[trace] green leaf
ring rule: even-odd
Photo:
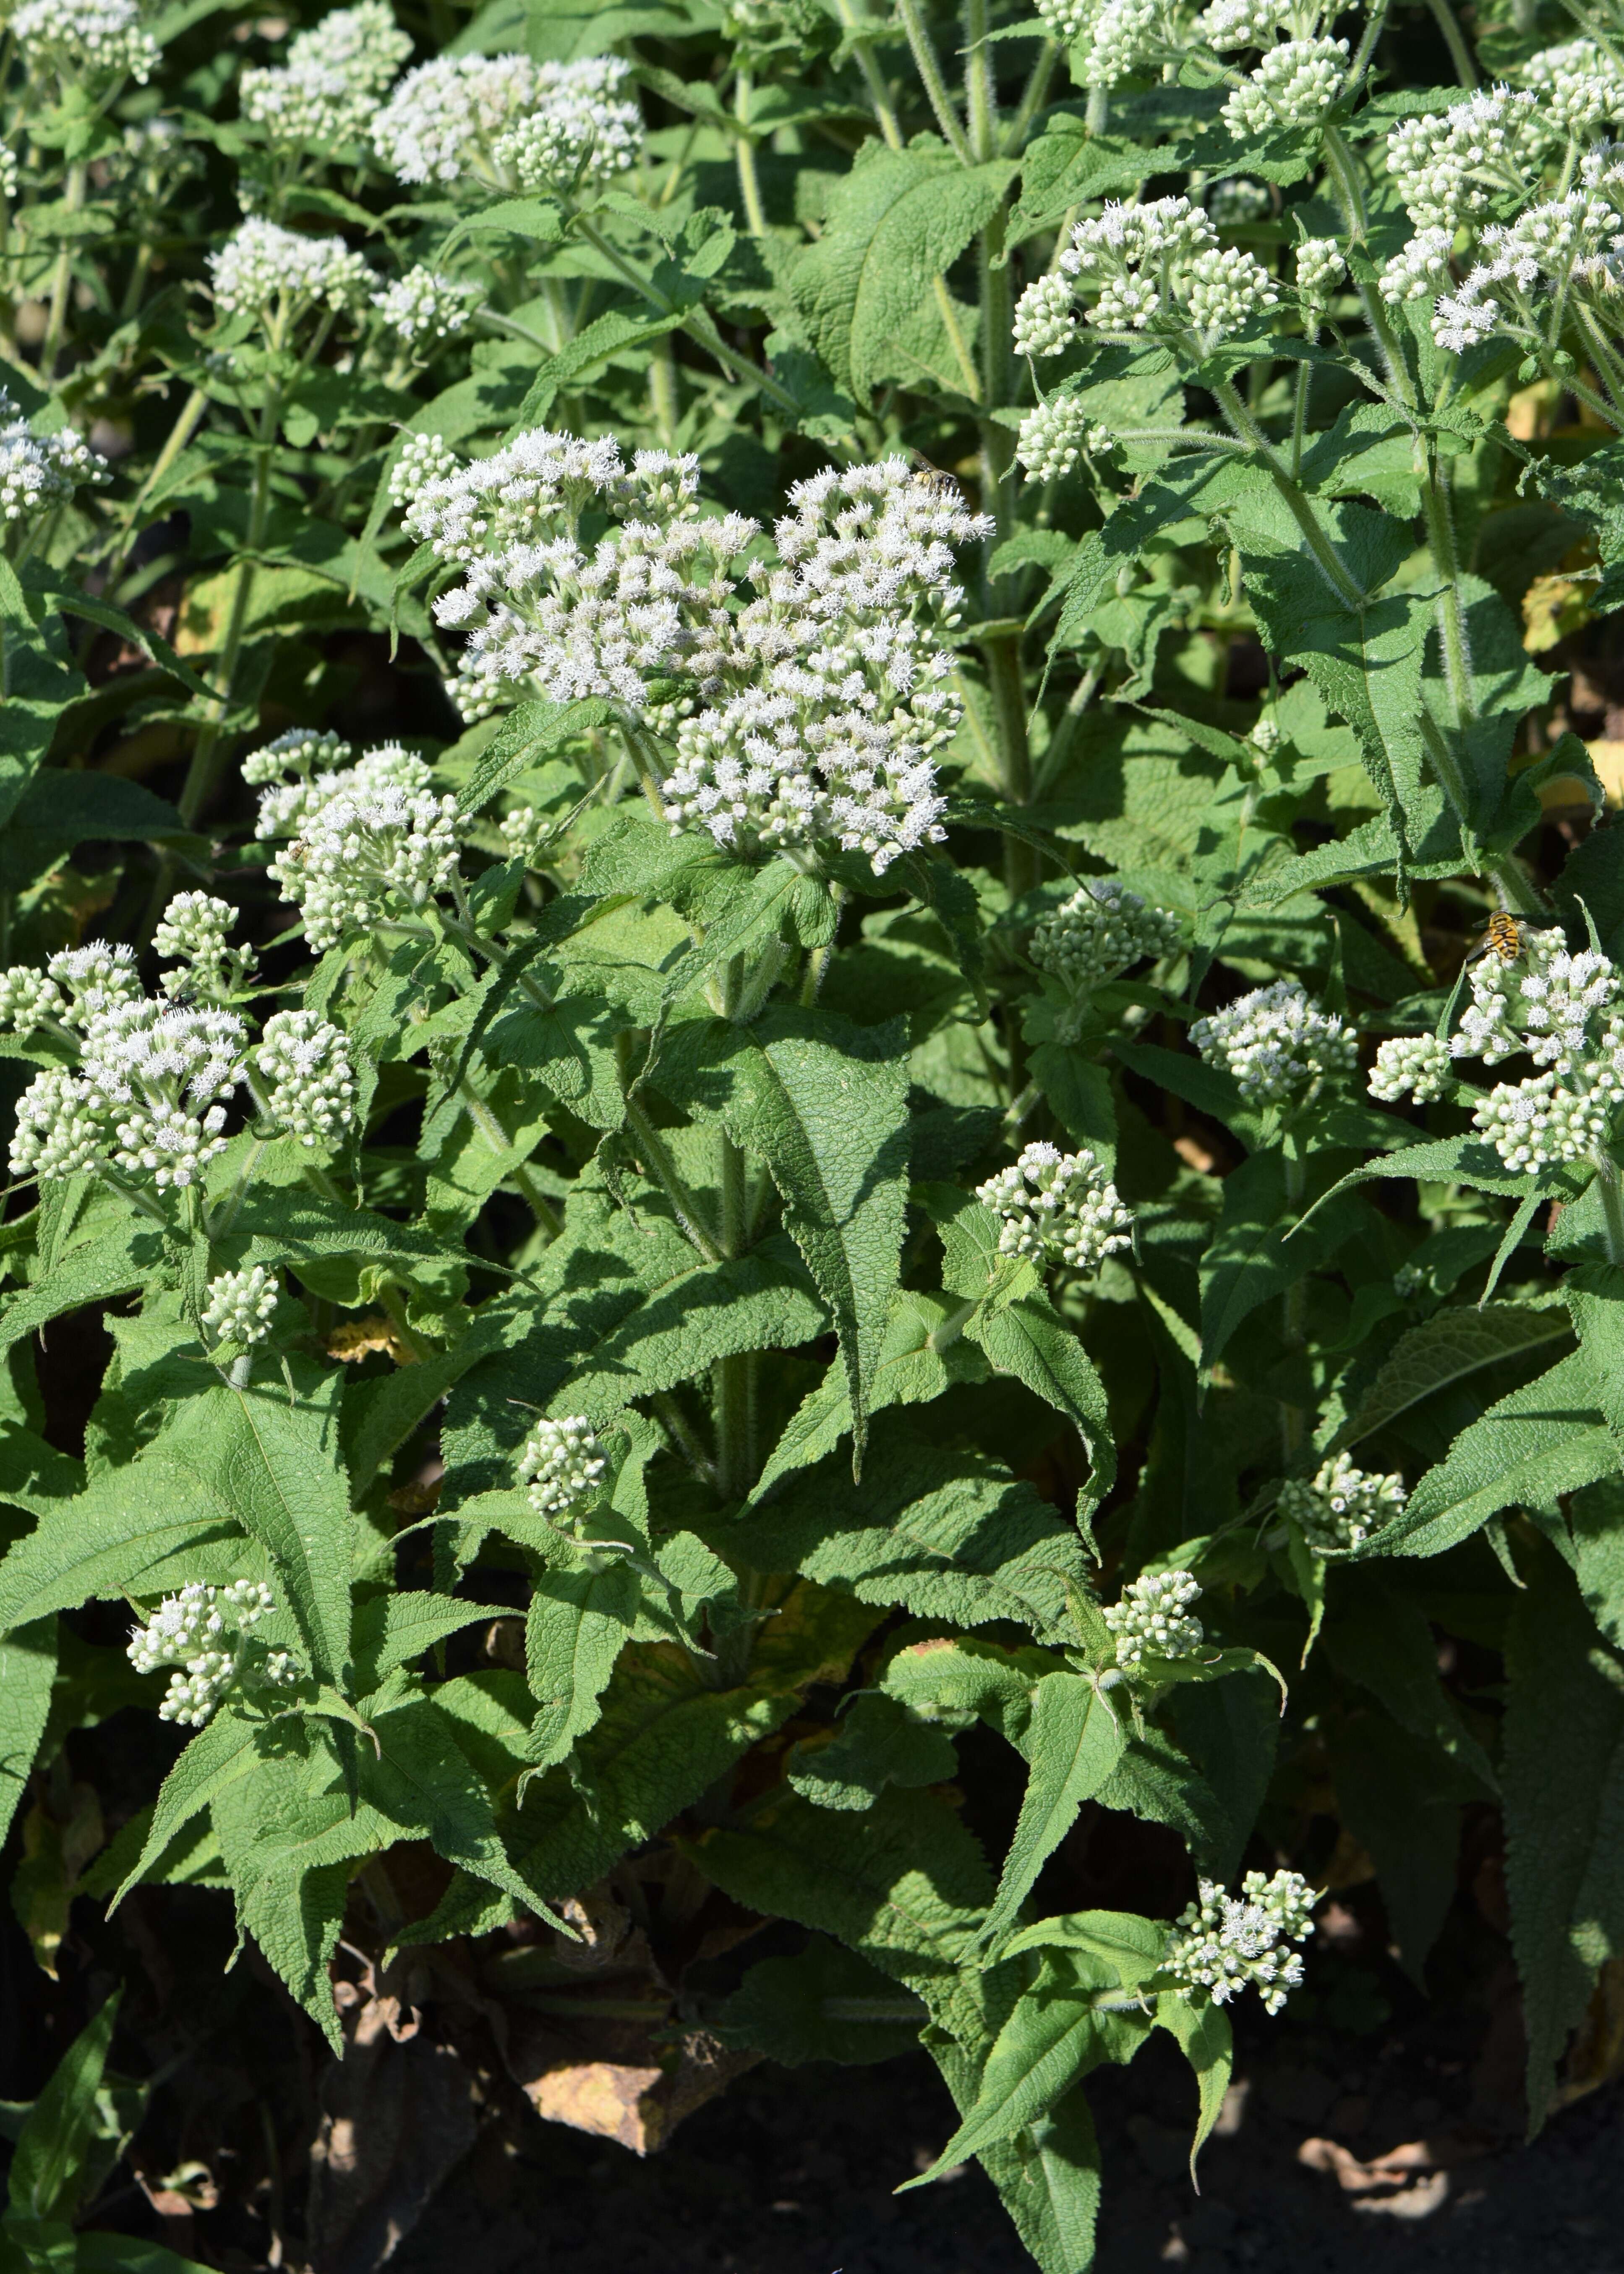
[[[390,1671],[408,1664],[443,1639],[477,1621],[510,1617],[510,1607],[471,1603],[418,1589],[374,1597],[357,1607],[354,1629],[357,1690],[364,1694],[378,1687]]]
[[[944,275],[996,212],[1018,168],[1005,161],[964,168],[945,147],[917,147],[895,152],[875,140],[863,146],[848,173],[830,195],[823,230],[792,272],[793,289],[812,329],[818,352],[838,384],[866,399],[893,361],[895,343],[932,291],[935,277]]]
[[[856,1954],[822,1935],[814,1935],[799,1956],[764,1960],[749,1968],[740,1987],[723,2003],[714,2025],[725,2042],[747,2044],[786,2067],[822,2059],[858,2066],[891,2058],[914,2047],[926,2009],[910,1992],[900,1990]]]
[[[48,1716],[57,1660],[56,1621],[49,1615],[26,1625],[0,1642],[0,1843],[4,1841],[26,1789]]]
[[[150,1283],[162,1265],[164,1236],[159,1227],[136,1218],[74,1250],[40,1282],[19,1291],[0,1314],[0,1351],[33,1334],[58,1316],[92,1303],[103,1302]]]
[[[1078,1952],[1064,1952],[1046,1959],[1038,1985],[1021,1995],[987,2057],[975,2104],[931,2166],[897,2192],[927,2184],[950,2166],[1017,2134],[1045,2115],[1080,2077],[1103,2060],[1119,2056],[1124,2044],[1149,2032],[1149,2014],[1100,2014],[1089,2002],[1094,1991],[1115,1983],[1111,1969]]]
[[[49,1507],[33,1532],[13,1547],[0,1563],[0,1633],[8,1632],[59,1609],[72,1608],[87,1600],[160,1593],[170,1560],[193,1553],[208,1556],[222,1577],[234,1576],[242,1545],[241,1525],[192,1471],[161,1456],[149,1455],[124,1468],[99,1473],[78,1497]]]
[[[1419,1603],[1395,1585],[1386,1585],[1375,1570],[1348,1574],[1350,1584],[1337,1590],[1335,1611],[1324,1628],[1324,1645],[1341,1674],[1372,1691],[1400,1726],[1439,1749],[1462,1772],[1466,1788],[1492,1795],[1498,1788],[1493,1766],[1440,1678],[1433,1629]]]
[[[861,1810],[869,1807],[888,1782],[911,1788],[946,1781],[957,1773],[957,1755],[946,1733],[911,1713],[898,1698],[883,1690],[863,1690],[853,1695],[844,1706],[838,1728],[827,1743],[803,1742],[791,1751],[786,1767],[787,1781],[803,1796],[827,1809]]]
[[[1191,2176],[1194,2184],[1197,2158],[1222,2110],[1233,2067],[1233,2033],[1228,2016],[1221,2007],[1208,2001],[1197,2005],[1177,1993],[1166,1993],[1156,2000],[1156,2021],[1177,2039],[1196,2076],[1199,2097],[1198,2122],[1191,2150]]]
[[[996,1946],[1011,1926],[1046,1860],[1071,1828],[1083,1802],[1095,1796],[1116,1766],[1123,1748],[1123,1733],[1109,1701],[1089,1677],[1059,1671],[1037,1683],[1021,1748],[1030,1763],[1026,1790],[993,1905],[981,1932],[984,1942]]]
[[[114,1894],[111,1908],[115,1909],[132,1886],[138,1885],[179,1832],[234,1782],[251,1774],[261,1758],[266,1725],[236,1711],[228,1701],[189,1743],[163,1781],[139,1856]]]
[[[1354,1414],[1333,1442],[1333,1449],[1375,1434],[1430,1397],[1541,1344],[1567,1339],[1571,1323],[1559,1307],[1536,1308],[1508,1301],[1476,1306],[1448,1306],[1402,1336],[1368,1386]]]
[[[579,1413],[602,1423],[635,1398],[656,1394],[706,1372],[716,1359],[754,1350],[793,1348],[823,1331],[826,1314],[789,1239],[776,1234],[743,1256],[683,1269],[659,1285],[590,1348],[550,1401],[559,1415]]]
[[[853,1423],[853,1473],[860,1473],[868,1427],[868,1397],[883,1345],[905,1227],[908,1128],[906,1025],[899,1020],[861,1028],[831,1013],[779,1012],[761,1021],[734,1064],[739,1085],[727,1119],[736,1141],[765,1158],[785,1203],[786,1224],[834,1318],[846,1368]]]
[[[805,1474],[748,1520],[751,1562],[766,1570],[798,1569],[821,1584],[868,1603],[905,1606],[917,1615],[966,1628],[1008,1618],[1042,1632],[1058,1625],[1066,1614],[1065,1577],[1082,1585],[1085,1574],[1078,1536],[1030,1487],[981,1456],[924,1441],[898,1421],[876,1430],[861,1487],[827,1462]]]
[[[297,1402],[290,1404],[283,1384],[210,1389],[182,1407],[158,1442],[162,1452],[192,1472],[216,1503],[265,1547],[271,1558],[279,1593],[291,1610],[318,1677],[342,1683],[349,1664],[350,1621],[350,1516],[338,1447],[339,1381],[335,1374],[318,1378],[311,1368]]]
[[[1604,1423],[1611,1435],[1620,1468],[1624,1472],[1624,1275],[1612,1264],[1586,1264],[1568,1272],[1562,1283],[1562,1295],[1586,1359]]]
[[[530,1759],[543,1768],[567,1758],[579,1736],[598,1719],[599,1698],[609,1682],[621,1647],[630,1638],[642,1603],[643,1582],[622,1557],[602,1567],[555,1565],[538,1575],[526,1623],[526,1658],[529,1683],[539,1706],[529,1743]]]
[[[1514,1951],[1523,1991],[1530,2131],[1538,2129],[1551,2105],[1557,2061],[1584,2009],[1598,1964],[1624,1950],[1624,1886],[1617,1829],[1624,1803],[1624,1665],[1604,1645],[1560,1560],[1547,1551],[1513,1612],[1506,1646],[1508,1688],[1502,1770],[1507,1839],[1506,1877]]]
[[[999,1308],[983,1307],[964,1328],[1000,1372],[1011,1374],[1073,1423],[1090,1457],[1090,1474],[1078,1503],[1079,1524],[1088,1535],[1090,1512],[1109,1495],[1116,1473],[1116,1449],[1103,1384],[1078,1337],[1063,1323],[1045,1293],[1034,1291]]]
[[[1372,1535],[1363,1554],[1434,1556],[1461,1543],[1505,1507],[1521,1504],[1555,1510],[1560,1495],[1594,1481],[1616,1467],[1616,1448],[1599,1412],[1599,1396],[1588,1356],[1582,1349],[1563,1359],[1535,1381],[1507,1395],[1456,1436],[1445,1460],[1426,1472],[1417,1485],[1402,1514]]]
[[[543,699],[523,703],[507,715],[495,736],[481,753],[466,784],[458,787],[458,809],[468,817],[481,812],[501,790],[575,736],[609,723],[613,715],[609,705],[598,697],[566,703]]]
[[[1425,1992],[1425,1964],[1447,1916],[1457,1887],[1462,1803],[1477,1793],[1476,1781],[1454,1772],[1432,1744],[1417,1744],[1410,1731],[1382,1715],[1360,1712],[1333,1723],[1330,1732],[1331,1770],[1341,1819],[1375,1864],[1384,1908],[1403,1969]]]
[[[65,2052],[31,2109],[15,2143],[7,2181],[12,2217],[41,2219],[71,2218],[78,2209],[83,2165],[97,2119],[97,2102],[123,1992],[116,1988]]]

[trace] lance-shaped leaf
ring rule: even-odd
[[[1221,2112],[1233,2067],[1233,2032],[1224,2010],[1209,2001],[1198,2005],[1171,1992],[1157,1998],[1156,2022],[1177,2038],[1194,2071],[1199,2096],[1198,2123],[1190,2150],[1191,2177],[1193,2184],[1199,2152],[1212,2131]]]
[[[151,1282],[162,1265],[163,1237],[161,1229],[141,1218],[131,1222],[71,1250],[59,1265],[36,1284],[16,1293],[0,1314],[0,1350],[6,1349],[64,1314],[91,1303],[102,1302]]]
[[[0,1642],[0,1843],[4,1841],[24,1791],[46,1721],[57,1662],[56,1620],[52,1615],[32,1623]]]
[[[844,1360],[853,1419],[853,1473],[859,1472],[867,1434],[868,1396],[884,1344],[905,1224],[908,1161],[906,1028],[901,1019],[863,1028],[833,1016],[785,1012],[762,1022],[734,1061],[734,1098],[725,1117],[738,1142],[765,1158],[784,1202],[786,1225],[833,1316]]]
[[[1402,1337],[1369,1385],[1355,1413],[1332,1442],[1331,1450],[1371,1436],[1432,1395],[1542,1345],[1566,1341],[1572,1330],[1568,1316],[1557,1306],[1538,1308],[1508,1301],[1477,1306],[1450,1305]]]
[[[1531,2129],[1538,2129],[1549,2107],[1557,2061],[1585,2007],[1598,1964],[1624,1948],[1624,1879],[1618,1829],[1624,1811],[1624,1664],[1604,1645],[1561,1562],[1547,1551],[1515,1606],[1507,1638],[1508,1703],[1505,1723],[1502,1778],[1507,1842],[1506,1871],[1513,1946],[1522,1985],[1528,2041],[1528,2096]]]
[[[77,2207],[83,2164],[97,2120],[97,2103],[123,1992],[116,1988],[67,2050],[30,2109],[17,2137],[8,2177],[8,2194],[12,2213],[21,2219],[70,2218]]]
[[[0,1634],[86,1600],[161,1593],[179,1562],[187,1577],[232,1577],[244,1547],[240,1523],[196,1474],[179,1462],[154,1452],[126,1466],[98,1473],[83,1494],[47,1506],[34,1531],[13,1547],[0,1563]]]
[[[1043,1864],[1072,1826],[1083,1802],[1097,1794],[1116,1767],[1123,1749],[1123,1733],[1108,1699],[1091,1678],[1069,1672],[1056,1672],[1037,1683],[1021,1745],[1030,1765],[1026,1790],[993,1905],[981,1931],[981,1941],[996,1947],[1013,1921]]]
[[[182,1406],[160,1442],[167,1456],[192,1472],[220,1506],[268,1551],[281,1593],[297,1623],[313,1671],[325,1681],[341,1683],[350,1659],[351,1520],[339,1452],[339,1379],[306,1366],[295,1371],[298,1399],[290,1404],[283,1384],[211,1389]]]
[[[113,1896],[113,1909],[163,1853],[177,1834],[233,1782],[250,1774],[263,1756],[264,1723],[236,1712],[228,1701],[189,1743],[162,1783],[139,1856]]]

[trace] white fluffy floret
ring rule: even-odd
[[[50,68],[61,75],[95,79],[125,74],[144,85],[160,61],[160,50],[151,34],[142,27],[135,0],[23,0],[11,17],[10,27],[30,69]]]
[[[1094,424],[1082,395],[1061,396],[1037,406],[1024,417],[1016,444],[1016,456],[1034,481],[1053,481],[1071,471],[1087,446]]]
[[[59,1023],[64,1008],[60,990],[47,975],[25,965],[0,973],[0,1025],[25,1039],[43,1025]]]
[[[1247,1101],[1261,1104],[1297,1103],[1323,1081],[1352,1071],[1357,1064],[1357,1040],[1339,1013],[1328,1013],[1311,1000],[1299,982],[1282,980],[1251,991],[1215,1013],[1193,1023],[1191,1040],[1206,1061],[1231,1073]]]
[[[579,1519],[595,1498],[607,1463],[600,1440],[585,1418],[575,1416],[555,1420],[543,1418],[533,1426],[520,1451],[516,1465],[520,1479],[527,1486],[527,1497],[533,1510],[549,1523]]]
[[[1270,47],[1274,42],[1289,11],[1277,0],[1213,0],[1196,20],[1196,32],[1214,51],[1222,52]]]
[[[308,1009],[277,1012],[267,1020],[253,1061],[261,1081],[267,1116],[286,1133],[297,1137],[306,1148],[346,1136],[354,1126],[356,1087],[348,1039],[342,1030]]]
[[[1498,1084],[1474,1111],[1474,1123],[1492,1142],[1507,1167],[1518,1173],[1598,1156],[1605,1149],[1624,1091],[1624,1021],[1619,1021],[1610,1035],[1607,1046],[1563,1076],[1550,1069],[1517,1084]]]
[[[240,1688],[250,1695],[286,1687],[298,1680],[299,1672],[287,1651],[268,1651],[252,1631],[275,1606],[270,1589],[264,1583],[244,1580],[221,1586],[194,1582],[162,1600],[147,1625],[132,1630],[127,1653],[137,1672],[145,1674],[166,1666],[177,1667],[159,1709],[160,1718],[193,1728],[204,1726],[231,1690]]]
[[[1192,320],[1204,338],[1218,340],[1239,330],[1256,315],[1277,304],[1278,295],[1271,278],[1250,252],[1234,247],[1204,249],[1191,263],[1184,296]]]
[[[537,70],[534,107],[493,144],[494,164],[523,189],[577,196],[607,184],[637,165],[643,148],[643,124],[639,106],[630,93],[630,68],[618,57],[605,56],[540,64]]]
[[[1440,114],[1403,120],[1391,131],[1387,142],[1387,166],[1413,222],[1420,228],[1455,229],[1487,211],[1497,195],[1510,192],[1527,196],[1530,169],[1553,137],[1553,123],[1542,111],[1539,100],[1530,90],[1512,91],[1503,87],[1477,92]]]
[[[1177,1660],[1192,1656],[1203,1645],[1204,1628],[1189,1608],[1202,1593],[1199,1583],[1189,1570],[1174,1570],[1141,1576],[1125,1587],[1116,1603],[1104,1607],[1102,1617],[1114,1639],[1118,1666],[1126,1672],[1142,1668],[1146,1660]]]
[[[1267,2012],[1277,2014],[1303,1978],[1302,1957],[1286,1946],[1303,1941],[1312,1931],[1312,1911],[1317,1897],[1305,1880],[1295,1871],[1279,1871],[1270,1879],[1255,1871],[1245,1875],[1240,1897],[1229,1897],[1217,1883],[1199,1879],[1198,1900],[1188,1907],[1169,1936],[1162,1968],[1186,1998],[1203,1992],[1216,2005],[1228,2003],[1249,1985],[1258,1988]]]
[[[505,186],[494,158],[495,144],[537,107],[539,67],[523,56],[510,53],[492,56],[439,56],[412,70],[401,80],[372,122],[372,144],[382,164],[404,182],[450,184],[470,173],[494,186]]]
[[[338,313],[362,305],[371,279],[365,260],[336,237],[315,237],[284,229],[259,215],[244,221],[222,247],[208,257],[215,309],[223,316],[243,313],[259,314],[282,305],[292,316],[320,306]]]
[[[1030,358],[1056,355],[1064,350],[1076,330],[1072,289],[1065,275],[1049,271],[1026,288],[1016,305],[1013,320],[1013,345],[1016,353]]]
[[[285,899],[301,908],[307,941],[317,953],[324,952],[349,933],[374,926],[399,906],[417,913],[450,884],[457,865],[457,805],[454,796],[404,787],[367,764],[368,753],[350,773],[319,779],[332,786],[318,804],[308,806],[300,819],[301,836],[268,866]],[[383,746],[387,763],[399,746]]]
[[[6,391],[0,387],[0,523],[8,524],[39,516],[70,499],[77,486],[97,484],[110,478],[106,462],[71,427],[37,437]]]
[[[1440,226],[1422,229],[1400,252],[1391,257],[1384,266],[1380,280],[1380,290],[1384,299],[1395,305],[1435,294],[1440,282],[1449,276],[1454,230]]]
[[[257,1265],[246,1269],[219,1274],[209,1281],[201,1321],[215,1342],[229,1342],[252,1347],[268,1337],[278,1299],[278,1283],[274,1273]]]
[[[1041,1141],[1026,1145],[1016,1162],[978,1186],[975,1197],[999,1216],[998,1252],[1029,1258],[1043,1267],[1063,1266],[1082,1273],[1094,1273],[1111,1253],[1132,1246],[1132,1211],[1124,1204],[1090,1150],[1066,1156],[1050,1143]]]
[[[1580,39],[1538,52],[1522,67],[1521,77],[1556,128],[1568,136],[1583,139],[1601,125],[1624,118],[1624,69],[1593,40]]]
[[[1229,95],[1222,113],[1233,138],[1248,139],[1278,129],[1312,124],[1337,101],[1346,83],[1350,49],[1348,41],[1320,37],[1283,41],[1267,50],[1244,84]]]
[[[1448,1043],[1432,1035],[1389,1036],[1380,1044],[1367,1085],[1371,1096],[1383,1102],[1393,1103],[1411,1095],[1417,1103],[1427,1103],[1447,1096],[1453,1087],[1453,1061]]]
[[[1307,238],[1299,242],[1294,252],[1294,275],[1298,291],[1305,300],[1321,306],[1347,277],[1346,262],[1341,245],[1335,238]]]
[[[381,323],[408,343],[440,341],[454,335],[465,326],[483,294],[477,283],[449,278],[424,265],[417,265],[372,297],[372,304]]]
[[[79,1072],[86,1103],[111,1130],[111,1162],[125,1173],[151,1177],[159,1188],[190,1186],[224,1148],[225,1103],[240,1082],[245,1030],[241,1019],[222,1007],[163,1005],[142,998],[115,1004],[92,1019],[86,1030]]]
[[[1311,1547],[1322,1553],[1350,1551],[1363,1545],[1372,1534],[1403,1511],[1408,1497],[1402,1477],[1396,1473],[1367,1472],[1357,1468],[1345,1451],[1323,1464],[1312,1482],[1300,1479],[1288,1480],[1280,1489],[1279,1511],[1298,1525]]]
[[[1182,937],[1178,919],[1126,889],[1116,877],[1087,879],[1068,898],[1040,918],[1034,930],[1031,950],[1033,962],[1075,990],[1085,990],[1116,976],[1135,963],[1169,953]]]
[[[102,1131],[99,1120],[88,1106],[79,1077],[65,1069],[50,1068],[37,1075],[18,1102],[9,1156],[11,1173],[15,1178],[32,1176],[44,1182],[73,1176],[94,1166],[103,1152]]]
[[[241,989],[256,958],[252,949],[230,945],[229,937],[237,912],[222,900],[200,892],[187,892],[172,897],[154,934],[153,945],[159,957],[177,961],[180,968],[162,974],[164,992],[177,998],[220,999]]]
[[[1236,247],[1220,248],[1210,215],[1182,196],[1132,206],[1109,202],[1101,214],[1076,224],[1058,269],[1095,297],[1086,320],[1101,332],[1133,335],[1148,331],[1196,334],[1203,353],[1278,301],[1273,281],[1251,253]],[[1052,308],[1037,312],[1052,330],[1059,323],[1057,293]],[[1043,337],[1043,322],[1034,322],[1027,335]]]
[[[1161,55],[1176,26],[1169,23],[1165,0],[1107,0],[1094,21],[1092,43],[1084,72],[1087,85],[1109,88]]]
[[[60,1015],[67,1025],[82,1028],[96,1015],[117,1003],[132,1000],[142,992],[132,949],[127,945],[96,942],[80,948],[62,951],[51,958],[46,970],[51,982],[69,998]]]
[[[273,147],[304,150],[313,156],[326,159],[336,146],[352,145],[363,138],[389,82],[410,53],[410,37],[400,30],[382,0],[359,0],[359,4],[332,11],[312,28],[294,37],[282,66],[244,69],[238,85],[243,117],[261,128]]]

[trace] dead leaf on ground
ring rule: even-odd
[[[1490,2154],[1495,2143],[1484,2135],[1462,2127],[1401,2144],[1374,2158],[1363,2160],[1337,2141],[1312,2136],[1300,2145],[1297,2159],[1307,2168],[1334,2176],[1343,2193],[1354,2197],[1354,2210],[1409,2219],[1425,2218],[1437,2211],[1449,2196],[1452,2169]]]

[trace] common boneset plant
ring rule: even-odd
[[[1615,1382],[1624,1254],[1624,845],[1587,750],[1624,585],[1624,73],[1612,12],[1398,11],[1170,0],[705,5],[472,14],[453,43],[384,5],[175,24],[101,0],[12,16],[6,82],[29,136],[0,157],[0,1039],[9,1111],[0,1596],[7,1718],[33,1919],[183,1879],[234,1915],[335,2052],[335,1962],[456,1941],[469,1978],[504,1983],[583,1918],[635,1915],[662,1999],[637,2057],[717,2089],[715,2048],[797,2059],[928,2047],[962,2120],[925,2180],[977,2157],[1046,2274],[1083,2274],[1101,2185],[1090,2076],[1166,2029],[1199,2077],[1199,2148],[1230,2075],[1229,2003],[1252,1984],[1272,2016],[1314,1970],[1317,1891],[1360,1856],[1377,1939],[1419,1982],[1455,1898],[1462,1811],[1500,1811],[1537,2121],[1591,1991],[1605,1839],[1623,1645]],[[70,1880],[60,1824],[117,1680],[194,1735],[141,1790],[100,1793],[107,1849]],[[1082,1807],[1154,1822],[1188,1852],[1185,1892],[1134,1912],[1064,1909]],[[97,1310],[116,1348],[81,1445],[47,1441],[57,1321]],[[981,1842],[975,1721],[1025,1787],[1013,1837]],[[259,2136],[227,2158],[259,2218]],[[92,1600],[134,1605],[127,1660]]]

